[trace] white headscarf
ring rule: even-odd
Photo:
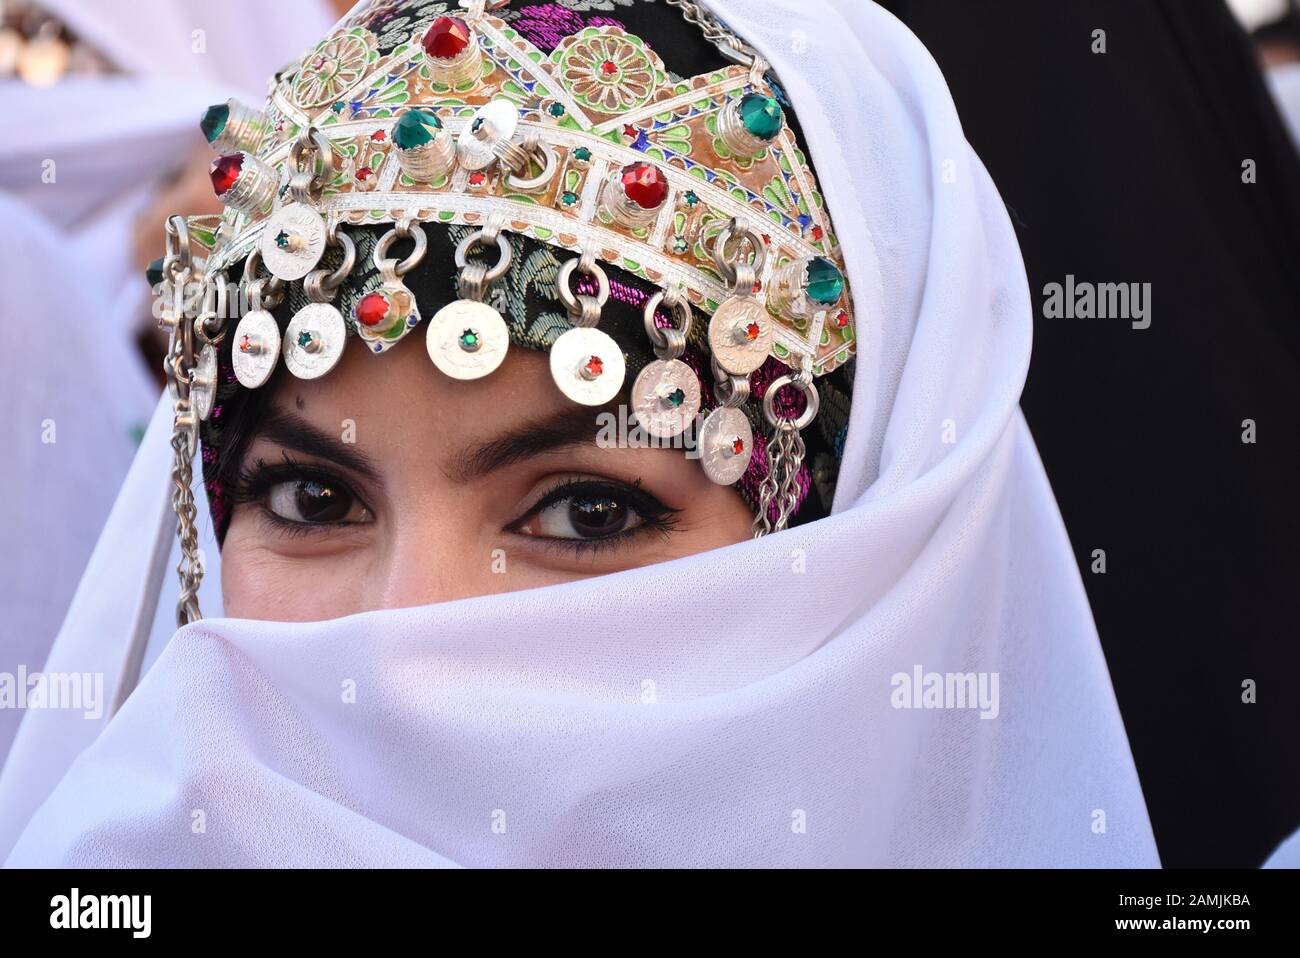
[[[1158,863],[1141,793],[1071,549],[1017,402],[1029,356],[1030,302],[1016,242],[999,196],[964,139],[943,79],[926,51],[895,19],[869,2],[715,1],[711,5],[772,62],[794,102],[845,252],[861,326],[851,423],[832,517],[761,539],[628,572],[539,589],[299,625],[211,618],[178,632],[118,715],[82,753],[16,842],[8,865],[649,865],[1151,866]],[[996,709],[896,707],[925,701],[899,685],[916,672],[997,675]],[[10,767],[0,781],[0,810],[23,788]],[[85,644],[72,621],[59,643]],[[161,433],[146,440],[145,456],[166,441]]]

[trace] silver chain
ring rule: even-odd
[[[713,14],[706,10],[695,0],[666,0],[667,4],[681,10],[683,17],[690,23],[700,28],[706,38],[711,42],[729,59],[746,66],[752,66],[758,58],[757,51],[729,29]]]
[[[165,260],[169,293],[173,302],[172,312],[165,314],[164,321],[170,328],[168,355],[165,367],[168,383],[174,395],[174,423],[171,445],[173,451],[172,482],[172,506],[179,520],[178,534],[182,554],[177,569],[181,590],[177,605],[177,625],[183,626],[201,618],[197,594],[204,571],[198,545],[197,512],[192,491],[194,443],[197,427],[190,389],[195,365],[194,344],[195,328],[184,316],[183,292],[185,284],[193,275],[186,222],[182,216],[171,216],[166,223],[167,256]]]

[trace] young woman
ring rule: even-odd
[[[28,719],[3,780],[12,863],[271,865],[1148,865],[1156,862],[1142,799],[1068,543],[1016,403],[1028,358],[1029,308],[1022,267],[1001,202],[962,137],[945,86],[923,49],[890,17],[869,4],[712,3],[722,22],[691,0],[468,5],[392,0],[359,8],[279,78],[260,113],[233,104],[208,113],[216,187],[230,208],[203,252],[204,222],[172,219],[164,291],[200,273],[207,307],[190,323],[175,321],[174,392],[140,455],[158,461],[171,415],[172,500],[181,518],[181,628],[132,692],[138,656],[127,639],[107,642],[119,710],[66,773],[54,720]],[[102,590],[143,573],[149,536],[123,500],[49,668],[85,661]],[[187,474],[196,424],[228,619],[200,618],[198,529]],[[224,322],[232,298],[259,308]]]

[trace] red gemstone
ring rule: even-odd
[[[380,324],[387,318],[390,306],[388,299],[382,293],[372,292],[363,297],[357,304],[355,308],[356,319],[364,325],[372,327]]]
[[[471,185],[477,186],[481,185],[485,182],[486,176],[482,171],[474,171],[468,178]]]
[[[743,453],[744,449],[744,443],[742,437],[735,437],[732,442],[732,450],[735,455],[739,455]]]
[[[584,367],[589,375],[593,377],[597,377],[601,375],[603,371],[603,362],[599,357],[592,355],[588,360]]]
[[[753,341],[757,340],[761,332],[761,328],[757,322],[750,322],[745,328],[745,336],[748,341]]]
[[[367,180],[371,176],[373,175],[373,170],[367,166],[364,166],[356,170],[355,175],[358,180],[363,181]]]
[[[381,142],[386,139],[386,135],[385,131],[381,129],[373,132],[370,137],[371,141]]]
[[[625,195],[643,209],[652,210],[661,206],[667,198],[668,185],[664,174],[654,165],[644,162],[638,162],[623,168],[621,179]]]
[[[250,337],[246,334],[241,337],[239,344],[239,350],[244,353],[249,353],[252,349],[252,343]]]
[[[821,226],[814,226],[812,229],[812,236],[815,241],[819,241],[823,238],[824,232]]]
[[[611,76],[618,73],[618,67],[612,60],[606,59],[601,63],[601,70],[604,75]]]
[[[836,326],[840,328],[846,328],[849,321],[849,317],[845,311],[841,310],[835,317]]]
[[[210,168],[210,176],[215,192],[218,197],[228,192],[233,186],[237,180],[242,168],[243,156],[240,152],[222,156],[213,161]]]
[[[623,131],[624,136],[633,139],[637,137],[638,133],[637,128],[630,124],[624,124]]]
[[[451,59],[462,53],[469,46],[471,34],[466,22],[456,17],[442,16],[433,21],[422,41],[424,49],[429,56],[439,59]]]

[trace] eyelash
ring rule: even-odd
[[[617,547],[640,535],[656,533],[665,538],[673,532],[678,524],[677,510],[667,506],[640,488],[640,480],[630,484],[586,479],[567,479],[548,490],[530,509],[506,527],[506,531],[514,532],[527,521],[554,504],[581,496],[595,497],[604,496],[628,502],[642,520],[640,525],[607,537],[590,539],[532,536],[528,537],[546,548],[590,555]]]
[[[284,518],[271,510],[264,501],[272,488],[284,482],[318,481],[339,488],[360,503],[369,511],[369,507],[341,475],[325,467],[305,464],[294,459],[288,452],[284,452],[282,462],[270,464],[259,457],[251,466],[242,466],[238,473],[230,497],[232,505],[251,503],[259,506],[262,520],[275,528],[278,532],[291,536],[305,536],[324,528],[336,528],[354,524],[345,522],[318,522],[306,523]]]
[[[507,526],[506,531],[514,531],[546,508],[569,498],[607,496],[630,504],[642,521],[638,526],[604,538],[572,539],[535,536],[530,538],[547,548],[589,555],[615,548],[640,535],[657,533],[665,538],[674,531],[678,523],[677,510],[667,506],[640,488],[640,480],[631,484],[587,479],[567,479],[548,489],[530,509]],[[292,536],[307,536],[323,527],[348,525],[350,523],[304,523],[284,518],[271,511],[264,500],[273,487],[284,482],[319,481],[338,487],[369,508],[342,476],[326,468],[297,462],[288,452],[283,452],[283,461],[271,464],[260,458],[239,470],[230,497],[233,504],[253,503],[259,505],[262,519],[281,533]]]

